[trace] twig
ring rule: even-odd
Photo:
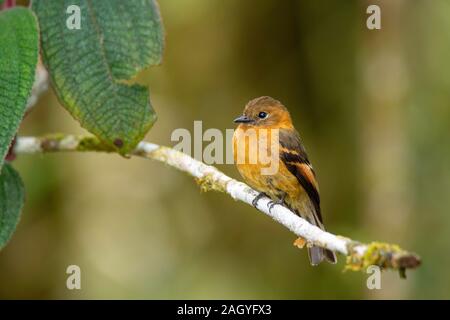
[[[32,89],[32,91],[27,103],[26,110],[26,112],[29,112],[34,105],[35,105],[41,95],[48,89],[49,81],[48,77],[48,73],[43,64],[39,61],[37,65],[35,79]]]
[[[385,269],[389,268],[399,270],[401,274],[407,269],[417,268],[421,262],[419,256],[413,253],[403,250],[398,245],[376,242],[365,244],[326,232],[310,224],[283,206],[277,205],[269,211],[268,206],[270,199],[262,197],[256,208],[290,230],[298,236],[306,240],[309,245],[314,244],[340,253],[347,256],[346,270],[364,270],[371,265],[377,265]],[[189,174],[195,178],[203,190],[212,190],[224,192],[230,195],[233,199],[242,201],[250,205],[258,193],[245,184],[227,176],[214,167],[202,163],[183,153],[170,148],[147,142],[140,142],[133,155],[160,161]],[[67,135],[51,135],[42,137],[19,137],[14,148],[15,154],[27,154],[66,151],[88,151],[113,152],[115,151],[94,137]]]

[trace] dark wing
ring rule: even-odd
[[[295,130],[285,129],[280,129],[279,133],[280,149],[280,158],[289,170],[297,179],[308,195],[309,198],[314,206],[319,224],[318,222],[319,227],[323,223],[320,206],[320,198],[315,178],[315,174],[308,158],[306,151],[301,142],[299,135]]]

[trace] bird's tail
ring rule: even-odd
[[[336,255],[333,251],[316,246],[311,246],[313,247],[308,247],[308,254],[311,265],[315,266],[321,263],[324,259],[330,263],[335,264],[337,261]]]
[[[323,248],[318,246],[308,247],[308,252],[309,260],[312,266],[316,266],[320,264],[324,259],[328,262],[334,264],[337,262],[337,258],[334,252],[328,249]],[[313,211],[308,217],[303,217],[312,224],[316,226],[325,231],[325,227],[321,221]],[[299,210],[294,209],[293,211],[302,217]]]

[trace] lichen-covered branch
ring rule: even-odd
[[[326,232],[310,224],[283,206],[277,205],[270,210],[268,206],[271,199],[261,198],[257,205],[257,209],[292,231],[296,235],[304,239],[310,244],[321,246],[347,256],[346,270],[364,270],[371,265],[377,265],[385,269],[397,269],[404,275],[404,270],[415,268],[420,265],[420,259],[416,254],[403,250],[398,245],[376,242],[365,244]],[[204,191],[211,190],[219,191],[229,194],[233,199],[241,201],[251,205],[258,193],[245,184],[227,176],[216,168],[200,162],[185,154],[170,148],[147,142],[141,142],[133,152],[132,155],[160,161],[193,176]],[[112,149],[94,137],[67,135],[50,135],[39,138],[33,137],[19,137],[14,148],[15,154],[56,152],[63,151],[82,151],[115,152]]]

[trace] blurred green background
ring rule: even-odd
[[[193,120],[203,120],[203,128],[234,128],[232,121],[251,98],[267,94],[282,101],[290,110],[318,174],[324,217],[329,231],[363,241],[378,240],[397,243],[422,255],[423,265],[403,280],[394,272],[382,273],[382,290],[367,290],[365,273],[343,272],[344,258],[340,256],[338,265],[309,266],[305,250],[293,248],[294,235],[251,207],[220,193],[201,193],[192,178],[158,162],[134,158],[127,160],[115,155],[95,154],[63,154],[20,156],[14,163],[23,176],[27,191],[27,201],[20,224],[10,243],[0,254],[0,298],[138,298],[224,298],[325,299],[346,298],[450,298],[449,252],[450,248],[450,169],[450,105],[450,0],[347,1],[325,0],[280,1],[274,0],[243,1],[237,0],[160,0],[167,41],[164,63],[143,73],[138,80],[148,85],[159,119],[146,140],[171,146],[170,134],[177,128],[193,129]],[[51,132],[79,133],[83,131],[59,104],[50,89],[22,124],[20,135],[39,135]],[[65,269],[72,264],[80,265],[82,273],[82,290],[67,291]],[[366,27],[366,7],[371,4],[381,5],[382,30],[369,31]],[[233,165],[218,165],[226,174],[239,178]]]

